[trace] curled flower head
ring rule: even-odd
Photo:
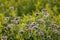
[[[44,22],[44,20],[40,19],[38,21],[39,24],[43,24]]]
[[[32,29],[30,28],[28,28],[25,30],[31,33]]]
[[[32,25],[32,27],[36,25],[36,22],[32,22],[31,27]]]
[[[6,36],[2,36],[1,40],[7,40],[8,37]]]
[[[24,33],[24,30],[20,30],[19,33],[22,34]]]
[[[44,36],[44,32],[42,31],[40,31],[39,34],[40,36]]]
[[[15,17],[14,19],[16,20],[20,20],[20,17]]]
[[[14,6],[10,6],[9,9],[10,10],[14,10]]]
[[[53,30],[54,34],[60,35],[60,31],[58,30]]]
[[[10,21],[15,24],[19,24],[20,20],[20,17],[16,17],[12,20]]]
[[[48,34],[47,39],[51,39],[51,36],[49,35]]]
[[[14,25],[12,24],[8,24],[7,27],[7,29],[12,29],[10,28]]]
[[[11,20],[11,22],[15,24],[19,24],[19,21],[15,20]]]
[[[56,27],[57,26],[55,22],[53,22],[49,25],[52,27]]]
[[[42,9],[42,13],[44,17],[48,17],[49,16],[49,12],[48,14],[47,9]]]
[[[33,29],[38,29],[38,26],[33,26]]]
[[[47,9],[42,9],[42,13],[44,14],[47,13]]]
[[[11,20],[13,18],[9,17],[6,17],[5,20]]]

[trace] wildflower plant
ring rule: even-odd
[[[60,13],[59,15],[60,11],[60,4],[59,6],[60,2],[59,0],[0,0],[0,40],[60,40]]]

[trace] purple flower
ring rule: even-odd
[[[40,36],[44,36],[44,32],[42,31],[40,31],[39,34]]]
[[[12,29],[10,28],[14,25],[12,24],[8,24],[7,29]]]
[[[20,17],[15,17],[14,20],[18,20],[16,21],[20,20]]]
[[[8,21],[6,20],[11,20],[11,17],[6,17],[5,20]]]
[[[43,24],[44,22],[44,20],[40,19],[38,21],[39,24]]]
[[[31,33],[32,29],[30,28],[28,28],[25,30]]]
[[[45,14],[47,13],[47,9],[42,9],[42,13]]]
[[[1,40],[7,40],[8,37],[6,36],[2,36]]]
[[[55,34],[60,35],[60,31],[58,30],[53,30],[53,31]]]
[[[42,13],[44,17],[48,17],[49,16],[49,12],[48,14],[47,9],[42,9]]]
[[[36,25],[35,21],[34,23],[33,21],[31,25],[32,27]]]
[[[33,26],[33,29],[38,29],[38,26]]]
[[[51,36],[49,35],[48,34],[47,39],[51,39]]]
[[[56,27],[57,26],[55,22],[53,22],[49,25],[52,27]]]
[[[20,30],[19,33],[22,34],[24,33],[24,30]]]
[[[11,21],[12,23],[19,24],[20,20],[20,17],[16,17],[12,20]]]

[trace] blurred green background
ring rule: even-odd
[[[16,12],[17,15],[21,16],[23,14],[32,14],[32,11],[41,11],[41,9],[46,8],[47,8],[49,12],[49,9],[51,11],[56,15],[58,15],[60,12],[60,0],[0,0],[0,13],[6,14],[4,15],[7,16],[11,14],[9,14],[12,9],[15,13]]]

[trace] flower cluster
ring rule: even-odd
[[[1,0],[0,1],[0,40],[60,40],[60,13],[59,15],[60,11],[60,7],[59,4],[60,4],[58,0],[50,0],[52,1],[48,0],[41,0],[43,1],[39,0],[3,0],[5,1]]]

